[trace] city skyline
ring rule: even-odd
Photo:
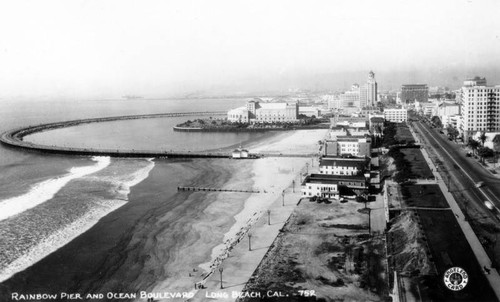
[[[318,1],[313,3],[302,1],[209,1],[171,2],[147,1],[140,4],[130,1],[45,1],[41,3],[22,1],[3,2],[0,6],[0,32],[2,36],[0,63],[0,99],[18,96],[39,97],[119,97],[123,95],[166,96],[172,95],[242,93],[296,89],[327,90],[346,90],[354,83],[362,83],[371,69],[376,73],[379,90],[399,88],[402,84],[421,83],[459,88],[465,78],[477,75],[486,77],[491,85],[500,84],[499,67],[500,39],[495,29],[500,28],[500,20],[494,15],[500,8],[499,1],[387,1]]]

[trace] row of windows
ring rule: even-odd
[[[345,169],[348,170],[350,169],[351,170],[357,169],[353,167],[345,167],[341,166],[343,167],[331,166],[322,166],[325,167],[327,169],[336,169],[336,168],[338,169],[339,168],[343,170]]]

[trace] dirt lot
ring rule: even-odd
[[[281,291],[289,297],[259,299],[245,298],[238,301],[341,301],[345,300],[356,301],[387,301],[388,293],[385,270],[385,242],[383,237],[371,238],[368,233],[368,216],[364,209],[364,205],[356,202],[324,204],[320,204],[304,199],[295,211],[271,247],[245,288],[247,292]],[[315,297],[300,297],[300,290],[314,291]]]

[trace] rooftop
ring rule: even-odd
[[[320,160],[320,166],[329,166],[350,167],[354,167],[360,170],[364,169],[368,164],[369,160],[364,158],[352,158],[326,157]]]
[[[364,175],[352,175],[354,176],[348,175],[342,176],[342,175],[320,174],[310,174],[310,175],[306,177],[303,183],[303,184],[307,183],[311,183],[334,184],[338,184],[338,182],[366,182],[366,179]]]

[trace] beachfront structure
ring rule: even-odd
[[[462,118],[459,130],[464,136],[464,141],[467,142],[470,136],[474,133],[479,131],[488,132],[496,132],[500,131],[500,85],[492,87],[486,86],[486,80],[479,78],[478,81],[469,80],[470,84],[476,86],[463,86],[461,89]],[[484,85],[479,87],[478,84]]]
[[[324,157],[320,159],[319,172],[320,174],[341,175],[361,175],[369,170],[370,162],[370,158],[355,158],[333,157]]]
[[[366,127],[367,125],[367,118],[365,117],[361,117],[345,116],[335,115],[334,117],[330,119],[331,126],[334,127],[338,126],[359,127]]]
[[[250,119],[250,115],[249,112],[246,107],[241,107],[234,109],[228,111],[227,115],[228,121],[233,122],[245,123],[249,123]]]
[[[247,158],[249,157],[249,151],[240,147],[232,151],[232,158],[236,159]]]
[[[409,84],[405,85],[402,85],[401,92],[401,99],[403,103],[411,103],[416,101],[423,102],[427,102],[428,100],[428,88],[426,84]]]
[[[385,109],[384,112],[384,118],[386,121],[399,123],[402,122],[406,122],[407,120],[407,109],[402,109],[404,108],[399,109],[395,108],[390,108],[392,109]]]
[[[238,122],[247,123],[252,122],[261,123],[268,122],[266,123],[281,122],[298,122],[298,116],[299,108],[297,103],[288,103],[284,102],[276,103],[264,103],[257,100],[252,100],[247,102],[246,106],[233,109],[228,111],[227,117],[230,122]]]
[[[317,107],[305,106],[299,106],[299,115],[302,115],[310,117],[314,116],[315,117],[319,117],[321,114],[321,109]]]
[[[368,183],[365,176],[342,176],[323,174],[309,174],[304,180],[301,188],[302,196],[307,197],[317,196],[326,198],[337,199],[342,195],[353,195],[352,190],[357,190],[362,191],[368,189]]]
[[[347,136],[348,134],[348,133],[345,126],[334,126],[336,127],[331,127],[329,130],[329,139],[334,140],[335,140],[340,136]]]
[[[350,155],[360,157],[371,157],[371,138],[366,135],[364,136],[338,136],[334,139],[330,140],[325,140],[323,147],[323,156],[333,156]]]

